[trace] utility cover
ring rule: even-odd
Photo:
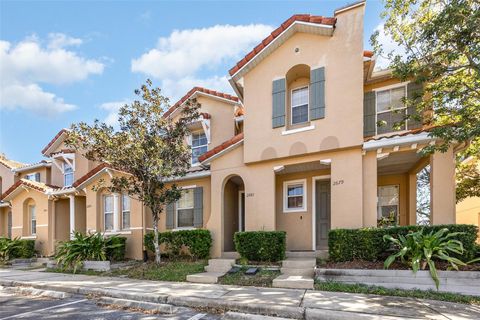
[[[234,274],[239,272],[240,270],[240,268],[238,267],[233,267],[226,273],[230,274]]]
[[[255,275],[257,273],[259,269],[256,267],[250,267],[252,268],[248,268],[245,272],[245,275]]]

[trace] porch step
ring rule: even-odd
[[[209,265],[207,267],[206,265],[204,269],[207,273],[208,272],[225,273],[229,271],[232,267],[231,265],[227,266],[223,266]]]
[[[218,272],[224,271],[226,272],[231,269],[231,268],[235,263],[235,259],[209,259],[208,263],[208,267],[209,267],[212,269],[218,270]]]
[[[189,282],[198,283],[202,283],[213,284],[218,282],[218,278],[224,275],[226,273],[222,272],[203,272],[205,273],[200,273],[189,275],[187,275],[186,280]]]
[[[240,254],[238,252],[234,251],[230,252],[223,252],[221,258],[224,259],[235,259],[235,260],[240,258]]]
[[[304,269],[309,268],[313,269],[316,265],[316,259],[314,258],[293,258],[291,259],[283,260],[282,263],[282,267],[285,268]]]
[[[316,252],[314,251],[287,251],[286,253],[286,257],[289,258],[315,258],[316,256]]]
[[[303,276],[313,277],[314,275],[314,269],[310,267],[311,268],[288,268],[282,267],[280,270],[282,274],[286,275]]]
[[[316,257],[319,258],[326,260],[329,257],[328,250],[317,250],[316,253]]]
[[[273,287],[281,288],[304,289],[314,289],[314,282],[313,277],[297,275],[291,275],[283,274],[273,280]]]

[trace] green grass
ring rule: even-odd
[[[197,261],[171,261],[162,263],[158,266],[153,263],[144,264],[126,269],[111,271],[107,276],[125,276],[129,278],[148,280],[167,281],[174,281],[181,282],[186,281],[186,275],[203,272],[206,265],[206,260],[199,260]]]
[[[452,293],[440,292],[430,290],[428,291],[414,290],[392,289],[374,286],[369,286],[361,284],[346,284],[335,282],[315,282],[315,290],[325,291],[353,293],[370,294],[389,296],[395,296],[413,298],[436,300],[458,303],[477,305],[480,305],[480,297],[470,296]]]
[[[232,285],[246,286],[267,287],[271,287],[273,279],[280,275],[280,271],[272,271],[261,269],[254,275],[245,275],[244,273],[247,269],[246,267],[242,267],[240,271],[234,274],[227,274],[219,279],[219,284]]]

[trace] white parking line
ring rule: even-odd
[[[189,318],[188,320],[198,320],[204,317],[205,316],[207,315],[203,313],[198,313],[200,314],[196,314],[196,315]]]
[[[44,311],[58,308],[83,302],[89,300],[87,299],[82,299],[80,300],[79,300],[63,304],[59,305],[52,306],[50,307],[32,311],[27,312],[10,316],[3,318],[0,319],[0,320],[4,320],[8,319],[17,318],[30,314]]]

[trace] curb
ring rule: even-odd
[[[222,318],[222,320],[292,320],[288,318],[283,318],[277,317],[258,315],[250,314],[227,311]]]
[[[47,297],[57,299],[63,299],[71,297],[72,295],[68,293],[62,291],[44,290],[31,287],[13,287],[9,286],[11,287],[2,287],[5,289],[9,292],[15,293],[16,294],[32,296],[43,297]]]
[[[97,304],[101,306],[112,306],[119,307],[127,309],[128,308],[140,309],[148,311],[152,311],[156,313],[168,314],[172,314],[177,312],[178,308],[168,304],[164,304],[147,302],[142,302],[133,300],[113,298],[109,297],[101,297],[97,300]]]

